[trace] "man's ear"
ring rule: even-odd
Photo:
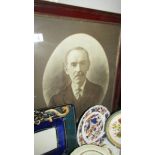
[[[90,66],[90,61],[88,61],[87,72],[89,70]]]

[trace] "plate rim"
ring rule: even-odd
[[[118,111],[114,113],[108,118],[106,122],[105,127],[106,136],[111,143],[115,146],[120,149],[121,148],[121,144],[117,142],[114,140],[113,139],[110,134],[108,128],[109,128],[109,124],[110,124],[112,119],[116,116],[120,114],[121,116],[121,110]]]
[[[92,150],[96,151],[97,149],[97,152],[102,153],[104,155],[111,155],[111,153],[108,147],[104,146],[105,147],[101,147],[96,145],[90,144],[85,144],[87,145],[83,145],[79,147],[74,150],[73,151],[71,154],[72,155],[74,155],[78,152],[79,155],[82,153],[86,152],[84,151],[90,151],[88,150],[92,151],[90,150],[94,151]]]

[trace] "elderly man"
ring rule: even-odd
[[[65,58],[65,63],[64,68],[66,73],[69,77],[70,81],[70,84],[68,85],[61,91],[57,94],[51,98],[50,103],[51,104],[54,106],[68,104],[74,104],[75,106],[76,113],[77,119],[78,120],[85,111],[90,107],[96,105],[94,104],[99,104],[103,95],[103,91],[102,87],[96,84],[89,81],[86,77],[87,71],[88,71],[90,66],[90,62],[88,52],[84,49],[80,47],[76,47],[76,48],[69,50]]]

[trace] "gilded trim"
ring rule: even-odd
[[[67,106],[65,106],[61,108],[62,112],[57,111],[59,110],[53,109],[49,109],[44,111],[40,111],[36,110],[34,112],[34,124],[37,125],[38,125],[42,122],[47,121],[52,122],[53,120],[54,119],[60,117],[65,117],[69,112],[69,107]]]

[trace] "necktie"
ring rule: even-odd
[[[81,89],[79,87],[77,90],[76,88],[75,94],[75,98],[78,100],[81,96]]]

